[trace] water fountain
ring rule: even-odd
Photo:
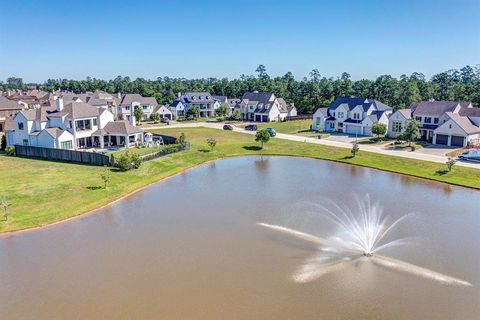
[[[396,259],[379,254],[386,249],[405,245],[410,242],[411,238],[402,238],[389,240],[391,232],[404,220],[411,215],[405,215],[393,221],[383,214],[383,208],[377,203],[372,203],[368,195],[362,199],[356,197],[357,206],[353,208],[326,201],[330,205],[320,207],[319,213],[334,224],[337,228],[336,234],[325,238],[282,226],[263,223],[258,223],[258,225],[293,236],[314,244],[319,247],[316,254],[293,275],[294,282],[307,282],[312,281],[328,273],[336,271],[344,267],[348,264],[362,259],[383,267],[433,280],[445,284],[463,286],[472,286],[469,282],[449,276]]]

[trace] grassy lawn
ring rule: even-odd
[[[381,145],[389,143],[395,141],[392,139],[384,138],[366,137],[368,138],[364,138],[358,139],[358,144],[379,145]]]
[[[245,155],[293,155],[324,159],[354,164],[436,180],[459,185],[480,188],[480,170],[458,167],[454,167],[450,173],[439,173],[446,165],[365,152],[361,152],[354,158],[350,158],[350,150],[346,149],[275,139],[267,143],[264,150],[260,150],[253,136],[235,132],[204,128],[184,128],[180,129],[166,128],[157,131],[168,135],[177,136],[183,131],[191,144],[191,150],[173,154],[143,164],[140,169],[121,173],[111,168],[111,182],[107,190],[101,188],[102,182],[100,176],[105,169],[101,167],[10,157],[0,154],[0,180],[2,184],[0,196],[5,195],[10,203],[10,216],[7,222],[0,220],[0,232],[19,230],[52,223],[90,211],[158,180],[205,162],[225,157]],[[218,144],[211,153],[206,143],[207,138],[215,138]]]
[[[314,131],[310,130],[310,125],[311,127],[312,121],[310,120],[300,120],[296,121],[281,122],[259,123],[255,123],[258,129],[262,129],[271,128],[275,129],[277,132],[281,133],[299,135],[310,137],[316,137],[319,135]],[[238,127],[245,127],[248,123],[242,123],[244,124],[238,125]]]
[[[135,153],[141,156],[149,154],[159,150],[159,148],[158,146],[154,146],[152,147],[136,148],[125,149],[121,149],[117,151],[115,151],[109,154],[109,155],[112,154],[116,157],[128,151],[128,152]]]

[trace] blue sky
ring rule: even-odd
[[[15,0],[3,5],[0,23],[0,81],[9,76],[23,77],[25,81],[43,81],[49,78],[83,79],[88,76],[110,80],[118,75],[154,79],[160,76],[195,78],[210,77],[236,78],[243,74],[252,74],[259,64],[265,64],[269,74],[275,76],[291,71],[298,78],[308,75],[309,71],[316,68],[325,76],[337,76],[346,70],[355,79],[376,77],[382,74],[399,75],[416,71],[424,73],[428,76],[441,71],[480,63],[480,0],[474,0],[401,0],[340,0],[330,1],[316,0],[276,1],[270,0],[136,1],[53,1]]]

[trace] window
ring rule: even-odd
[[[430,117],[425,117],[424,122],[429,124],[430,123],[432,122],[432,118]]]
[[[330,123],[329,125],[332,130],[333,128],[334,130],[335,126],[334,122],[330,122]]]
[[[73,124],[71,120],[69,122],[69,128],[73,128]]]
[[[402,131],[402,122],[398,121],[393,121],[392,124],[392,132],[399,133]]]
[[[146,105],[144,105],[142,106],[143,110],[147,110],[148,108],[148,106]]]
[[[452,125],[450,123],[449,128],[450,129],[452,129]]]
[[[359,120],[360,118],[360,114],[356,113],[353,114],[353,119]]]
[[[23,139],[23,144],[24,146],[28,146],[29,142],[28,144],[28,139]]]
[[[435,117],[434,120],[434,124],[438,124],[439,122],[439,118]]]
[[[422,120],[422,117],[421,116],[417,116],[416,118],[415,116],[415,120],[419,122],[423,121]]]
[[[125,106],[125,110],[129,111],[130,110],[130,106]]]
[[[76,130],[91,130],[91,121],[89,120],[77,120],[76,123]]]
[[[96,126],[97,124],[97,120],[95,117],[93,120],[93,125]]]
[[[66,149],[68,150],[73,149],[73,141],[69,140],[70,141],[65,141],[61,142],[61,149]]]
[[[322,118],[318,117],[316,119],[316,126],[320,126],[321,124],[321,119]]]
[[[19,122],[18,125],[18,129],[20,130],[24,130],[24,123],[23,122]]]
[[[338,112],[337,115],[338,118],[343,118],[344,114],[343,112]]]

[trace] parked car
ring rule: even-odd
[[[224,130],[233,130],[233,126],[228,124],[225,124],[223,127]]]
[[[276,131],[272,128],[267,128],[266,130],[268,131],[271,137],[275,137],[276,135]]]
[[[170,119],[166,118],[167,117],[162,117],[161,120],[162,124],[163,123],[169,124],[170,123]]]
[[[248,125],[245,127],[245,130],[251,131],[255,131],[257,130],[257,126],[252,124]]]
[[[472,148],[462,153],[457,157],[462,160],[475,161],[480,161],[480,149],[474,148]]]

